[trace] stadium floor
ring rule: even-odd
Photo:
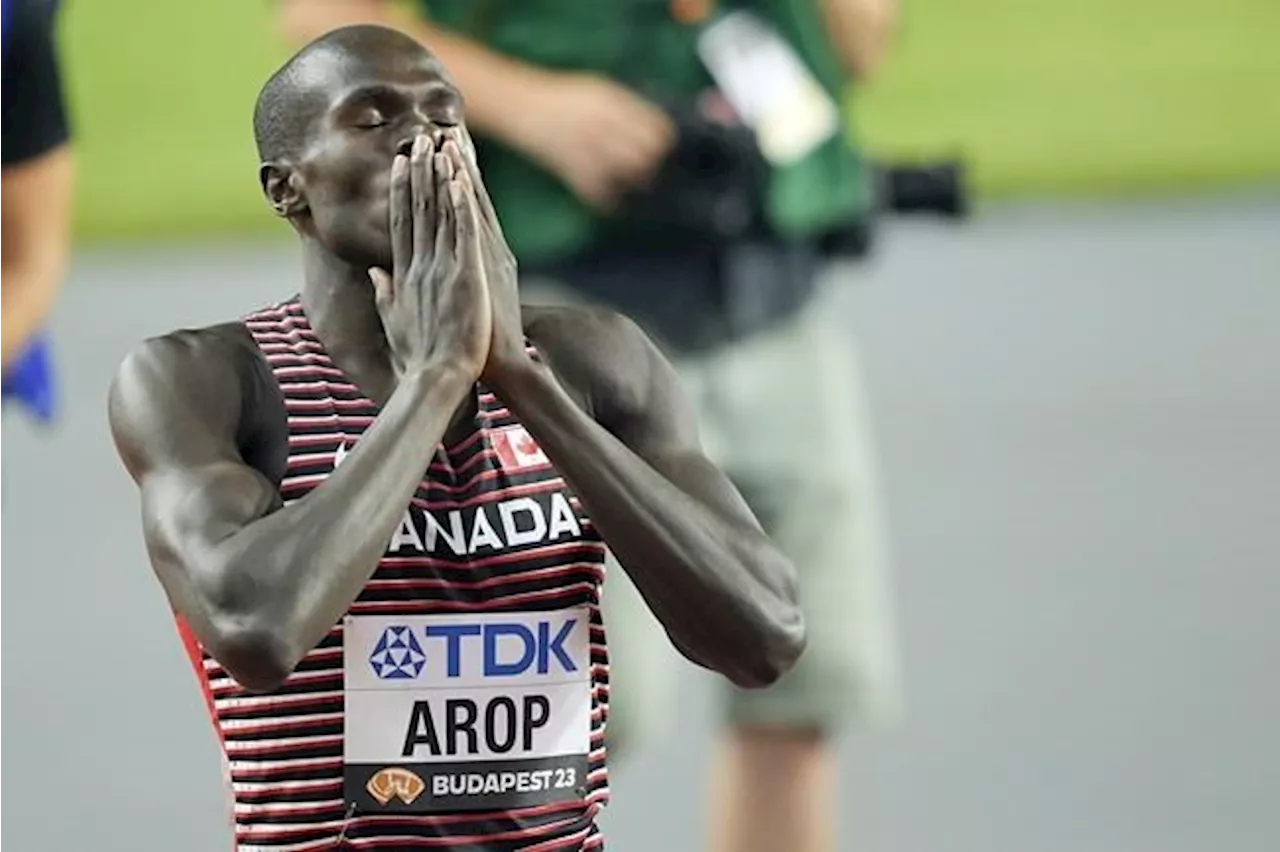
[[[844,852],[1076,852],[1080,849],[1262,852],[1280,844],[1273,792],[1280,787],[1280,690],[1275,677],[1280,537],[1280,239],[1280,200],[1256,197],[1162,205],[999,207],[959,229],[925,222],[893,224],[873,264],[841,271],[849,328],[858,334],[872,393],[899,568],[895,578],[906,670],[908,714],[894,729],[844,736]],[[297,287],[290,246],[247,244],[98,249],[80,252],[54,324],[67,399],[63,423],[46,433],[6,411],[3,463],[4,631],[8,643],[10,820],[3,834],[22,849],[174,849],[221,852],[229,845],[214,740],[161,596],[145,565],[132,489],[111,450],[104,417],[105,384],[129,345],[150,333],[227,318]],[[614,771],[615,802],[605,818],[613,850],[696,850],[713,712],[708,682],[688,669],[687,727]]]

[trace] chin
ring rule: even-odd
[[[328,252],[346,264],[362,269],[378,266],[390,272],[393,266],[388,205],[385,200],[370,200],[357,204],[349,204],[315,217],[315,235]]]
[[[380,267],[390,272],[393,266],[389,241],[385,235],[367,235],[348,232],[337,238],[324,241],[324,247],[341,262],[358,269],[366,270],[373,267]]]

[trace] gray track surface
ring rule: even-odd
[[[843,852],[1081,852],[1259,852],[1280,848],[1280,484],[1280,198],[1136,206],[999,208],[959,230],[927,223],[897,223],[888,229],[876,263],[848,270],[842,306],[865,356],[895,542],[909,712],[897,727],[843,736]],[[145,335],[230,318],[297,288],[295,253],[288,243],[97,249],[79,252],[55,322],[67,404],[60,427],[45,433],[6,411],[3,458],[3,642],[8,649],[5,778],[10,817],[2,832],[16,850],[181,850],[223,852],[230,846],[213,731],[141,546],[134,493],[111,449],[103,411],[107,381],[128,347]],[[615,801],[606,818],[613,850],[699,850],[702,795],[715,718],[706,679],[689,669],[684,728],[614,771]]]

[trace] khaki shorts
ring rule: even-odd
[[[830,729],[892,720],[900,711],[901,691],[885,537],[862,380],[852,338],[822,291],[804,311],[779,327],[704,355],[675,361],[697,416],[704,448],[736,484],[774,542],[793,559],[800,573],[802,602],[808,625],[808,646],[797,666],[770,689],[738,690],[722,680],[727,718],[734,724]],[[674,717],[676,653],[625,573],[611,560],[604,602],[611,661],[610,741],[612,746],[661,733]],[[531,282],[524,287],[529,302],[571,302],[575,299],[545,282]]]

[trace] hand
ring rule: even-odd
[[[390,221],[393,267],[392,273],[375,267],[368,272],[375,289],[376,303],[391,350],[393,366],[399,376],[432,366],[459,368],[474,382],[489,356],[493,321],[489,294],[481,256],[479,211],[465,170],[457,167],[459,159],[434,150],[429,137],[420,134],[415,140],[410,158],[398,154],[393,162],[390,195]]]
[[[675,127],[666,112],[618,83],[591,74],[553,74],[543,78],[528,94],[523,105],[512,110],[511,142],[562,180],[583,201],[597,210],[610,210],[624,191],[648,184],[675,141]]]
[[[530,361],[526,351],[519,299],[517,260],[507,244],[495,209],[481,177],[476,159],[474,143],[464,127],[456,127],[447,131],[443,148],[447,154],[456,158],[468,191],[474,197],[479,209],[481,258],[490,295],[493,320],[491,347],[481,378],[493,386],[500,384],[503,378]]]

